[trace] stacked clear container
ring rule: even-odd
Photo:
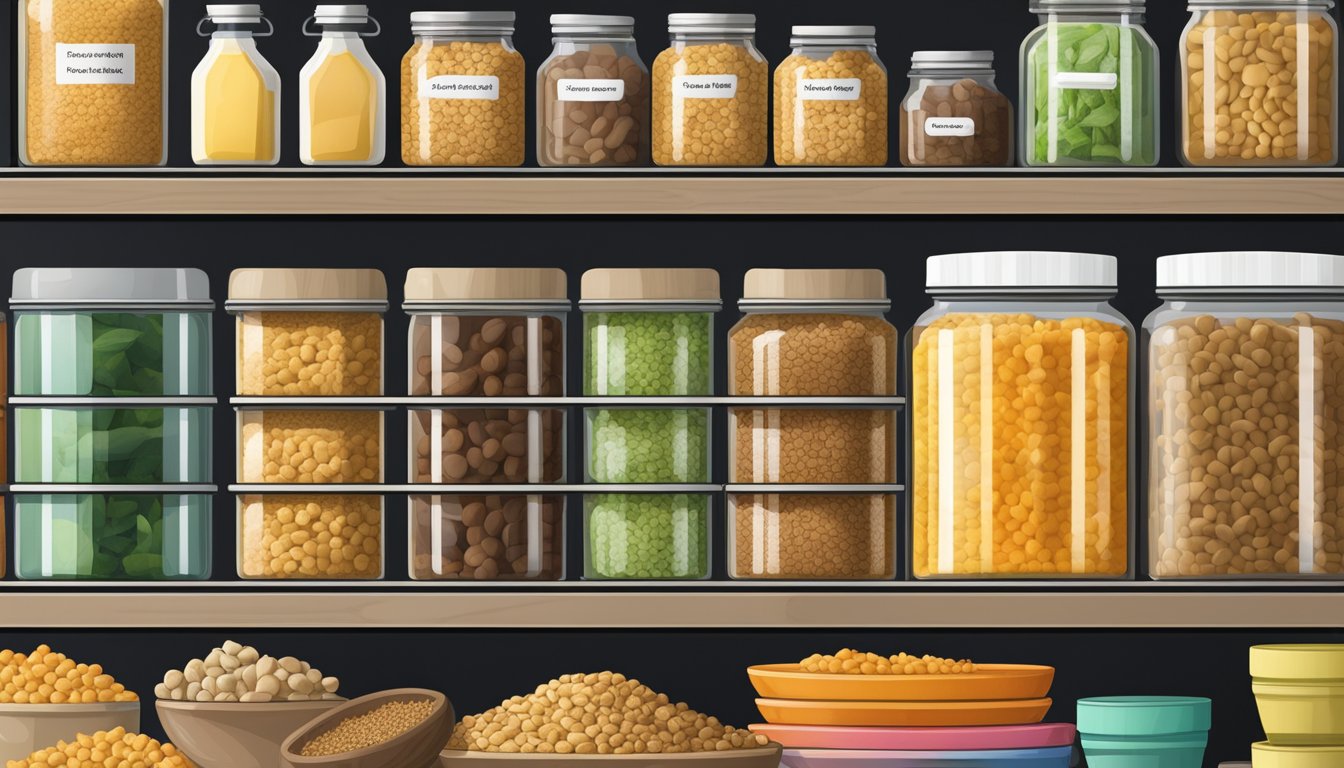
[[[384,570],[384,441],[383,316],[387,309],[387,287],[381,271],[361,269],[243,269],[232,272],[226,308],[236,317],[238,483],[231,488],[238,496],[237,572],[243,579],[378,579]]]
[[[757,269],[747,272],[741,308],[745,316],[729,333],[729,480],[727,499],[729,521],[729,574],[736,579],[835,580],[878,580],[895,578],[898,410],[902,402],[897,396],[898,333],[883,317],[890,307],[883,274],[880,270],[801,270]]]
[[[565,364],[566,318],[570,308],[565,272],[557,269],[423,268],[407,272],[404,309],[410,314],[408,390],[416,400],[408,414],[408,481],[417,488],[409,501],[409,576],[418,580],[559,580],[564,578],[566,453]]]
[[[601,402],[585,409],[585,482],[588,486],[584,497],[585,577],[592,579],[709,579],[709,524],[713,493],[711,462],[714,316],[721,306],[717,271],[701,269],[596,269],[582,277],[584,396]]]
[[[1116,292],[1115,257],[1076,253],[1005,252],[940,255],[928,259],[927,286],[936,303],[917,322],[911,336],[912,505],[911,570],[916,578],[1120,578],[1132,572],[1132,496],[1129,469],[1132,454],[1133,328],[1109,302]]]
[[[1344,578],[1344,520],[1340,520],[1338,491],[1344,455],[1344,256],[1270,252],[1178,254],[1158,260],[1157,288],[1164,303],[1143,323],[1148,363],[1148,423],[1149,575],[1156,579],[1203,578]]]
[[[200,580],[211,576],[212,506],[212,320],[213,306],[205,273],[194,269],[27,268],[15,272],[11,303],[15,318],[15,395],[12,400],[15,434],[15,571],[19,578],[39,580]]]

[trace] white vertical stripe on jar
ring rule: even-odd
[[[1318,83],[1312,70],[1312,64],[1310,34],[1312,30],[1310,23],[1311,13],[1304,9],[1298,9],[1296,23],[1298,43],[1297,71],[1293,83],[1305,84],[1295,90],[1294,98],[1299,100],[1297,115],[1297,160],[1307,161],[1310,157],[1311,137],[1311,129],[1313,125],[1313,116],[1317,114],[1316,105],[1313,101],[1313,93],[1319,90],[1319,84],[1315,89],[1310,85]],[[1314,569],[1314,556],[1312,561]]]
[[[1099,562],[1103,557],[1103,552],[1111,548],[1115,533],[1112,529],[1112,501],[1111,490],[1114,470],[1113,461],[1113,440],[1111,404],[1112,384],[1110,366],[1098,356],[1095,391],[1097,406],[1095,429],[1096,433],[1096,452],[1098,468],[1096,502],[1094,516],[1098,524],[1096,540],[1092,545]]]
[[[594,370],[593,374],[595,391],[591,394],[601,396],[616,394],[608,391],[609,378],[608,361],[608,356],[610,352],[609,325],[607,321],[601,321],[596,326],[596,338],[592,341],[593,347],[591,351]]]
[[[429,438],[431,442],[428,459],[430,474],[430,482],[437,484],[444,482],[443,473],[443,410],[435,409],[430,412]],[[413,457],[412,467],[418,463],[418,457]]]
[[[191,519],[191,509],[186,495],[176,495],[168,497],[170,503],[165,506],[165,514],[170,508],[177,525],[178,566],[176,571],[172,573],[163,572],[165,576],[185,576],[195,572],[194,553],[190,544],[191,532],[195,521]],[[168,527],[165,520],[165,528]]]
[[[996,432],[994,425],[993,387],[996,380],[993,353],[993,324],[983,323],[979,329],[980,363],[978,375],[980,415],[978,426],[980,433],[980,466],[979,489],[981,512],[980,572],[991,573],[994,568],[994,535],[995,531],[994,488],[994,440]]]
[[[428,550],[432,569],[436,575],[444,575],[443,554],[449,545],[444,541],[443,506],[445,497],[441,495],[432,495],[430,499],[429,507],[427,511],[429,515],[429,528],[430,540]],[[454,543],[460,546],[460,541]]]
[[[882,496],[871,496],[869,500],[869,563],[867,575],[885,575],[887,571],[887,552],[886,543],[891,534],[888,528],[886,512],[886,498]],[[853,574],[858,577],[865,574]]]
[[[526,578],[536,578],[542,572],[543,545],[546,538],[543,534],[543,521],[544,497],[536,495],[530,495],[526,497],[525,510],[527,530],[527,565]],[[562,518],[558,518],[554,524],[559,525]],[[556,557],[560,557],[561,553],[557,552]]]
[[[542,372],[542,357],[544,353],[543,340],[543,317],[526,317],[525,322],[525,328],[527,348],[525,358],[527,366],[527,390],[529,396],[537,396],[541,394],[541,388],[544,384]],[[551,393],[557,395],[562,393]]]
[[[1120,100],[1121,112],[1121,144],[1120,149],[1122,162],[1128,163],[1133,160],[1135,153],[1135,112],[1136,102],[1135,95],[1136,83],[1142,75],[1137,71],[1134,53],[1138,43],[1133,27],[1129,26],[1129,20],[1126,16],[1119,27],[1120,53],[1119,86],[1121,90]],[[1075,547],[1075,553],[1079,550]]]
[[[191,447],[194,442],[194,436],[191,421],[193,410],[189,408],[177,408],[178,432],[177,438],[178,450],[178,466],[172,470],[172,480],[169,479],[169,473],[166,468],[162,475],[165,482],[187,482],[200,479],[204,480],[209,478],[193,476],[194,470],[191,464]]]
[[[1316,453],[1316,439],[1318,434],[1316,400],[1317,391],[1316,370],[1315,329],[1308,324],[1304,324],[1299,328],[1298,357],[1300,362],[1299,377],[1299,457],[1298,468],[1299,502],[1298,518],[1299,534],[1299,573],[1315,573],[1315,549],[1314,531],[1317,514],[1316,505],[1316,491],[1321,482],[1321,468],[1318,464]]]
[[[526,437],[527,443],[526,456],[522,458],[526,461],[525,471],[528,483],[540,483],[546,480],[543,476],[543,433],[542,412],[534,409],[526,411],[528,425]]]
[[[792,95],[794,102],[793,135],[794,157],[798,160],[805,160],[807,156],[805,113],[806,102],[801,97],[801,84],[800,79],[806,75],[806,66],[796,66],[794,74],[794,81],[798,86]]]
[[[1206,160],[1214,160],[1217,155],[1217,113],[1216,82],[1211,80],[1213,74],[1217,72],[1218,61],[1216,57],[1218,30],[1217,25],[1209,25],[1203,32],[1204,39],[1203,43],[1204,59],[1203,69],[1204,83],[1203,97],[1204,119],[1203,135],[1204,155]]]
[[[1085,331],[1081,328],[1075,328],[1071,334],[1071,380],[1070,397],[1072,409],[1071,428],[1071,466],[1069,491],[1071,503],[1071,573],[1080,573],[1085,569],[1086,523],[1087,507],[1086,452],[1087,358],[1087,343]]]
[[[444,394],[442,389],[443,373],[443,325],[446,319],[442,316],[433,316],[430,321],[430,346],[429,350],[431,379],[428,390],[431,394],[438,395]],[[431,460],[438,453],[434,452],[431,455]]]
[[[243,482],[265,482],[265,464],[267,456],[267,450],[264,439],[267,431],[265,425],[264,414],[260,412],[244,412],[239,414],[239,426],[240,432],[248,418],[257,418],[259,428],[251,431],[242,447],[241,466],[241,478]]]
[[[690,570],[691,550],[691,515],[688,503],[682,503],[672,512],[671,540],[669,544],[673,558],[671,565],[673,574],[678,575],[688,575]],[[678,560],[679,548],[682,558]]]
[[[677,86],[678,80],[687,75],[688,66],[684,53],[674,63],[672,68],[671,91],[671,97],[672,161],[677,162],[685,161],[686,148],[685,129],[685,97]]]
[[[55,544],[53,535],[54,519],[53,509],[54,505],[54,497],[50,495],[42,495],[41,500],[40,540],[41,564],[40,570],[43,577],[51,578],[54,574],[54,558]]]
[[[780,366],[780,343],[785,334],[782,330],[765,332],[753,339],[753,391],[749,393],[737,393],[759,396],[773,396],[782,394],[779,390]]]
[[[190,376],[192,365],[190,342],[191,338],[191,331],[188,314],[184,312],[177,315],[178,340],[177,349],[178,382],[176,394],[181,395],[197,394],[190,389]]]
[[[954,508],[955,496],[952,490],[955,479],[954,468],[955,464],[954,393],[954,330],[941,328],[938,332],[937,367],[931,366],[930,371],[936,371],[933,381],[937,384],[938,430],[938,531],[937,541],[938,563],[937,573],[944,574],[952,573],[955,567],[953,538],[955,534]]]

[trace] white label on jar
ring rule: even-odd
[[[1098,73],[1061,72],[1053,74],[1052,85],[1055,89],[1086,90],[1115,90],[1118,85],[1118,75],[1114,73]]]
[[[564,102],[617,102],[623,100],[625,95],[625,82],[621,79],[585,79],[563,78],[557,82],[557,100]]]
[[[55,77],[57,85],[135,85],[135,44],[76,44],[56,43]]]
[[[925,122],[924,131],[927,136],[940,137],[974,137],[976,130],[974,118],[956,117],[928,117]]]
[[[738,79],[736,75],[722,74],[724,75],[686,75],[674,77],[673,82],[673,97],[699,99],[729,99],[737,97]]]
[[[861,97],[862,89],[862,80],[855,78],[831,78],[829,79],[799,79],[797,87],[797,96],[800,101],[855,101]]]
[[[439,99],[464,99],[498,101],[500,95],[499,78],[495,76],[440,75],[421,79],[419,91],[420,98]]]

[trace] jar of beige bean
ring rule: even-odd
[[[1164,303],[1143,324],[1148,352],[1149,528],[1150,575],[1154,578],[1344,577],[1344,523],[1339,513],[1344,472],[1344,256],[1294,253],[1236,252],[1171,255],[1158,261],[1157,286]]]

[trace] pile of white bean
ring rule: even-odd
[[[183,701],[256,703],[278,701],[300,701],[338,698],[339,680],[335,677],[324,677],[321,671],[294,657],[277,658],[260,654],[255,648],[227,640],[221,647],[215,649],[204,659],[193,659],[181,670],[170,670],[165,674],[163,682],[155,687],[157,698]]]

